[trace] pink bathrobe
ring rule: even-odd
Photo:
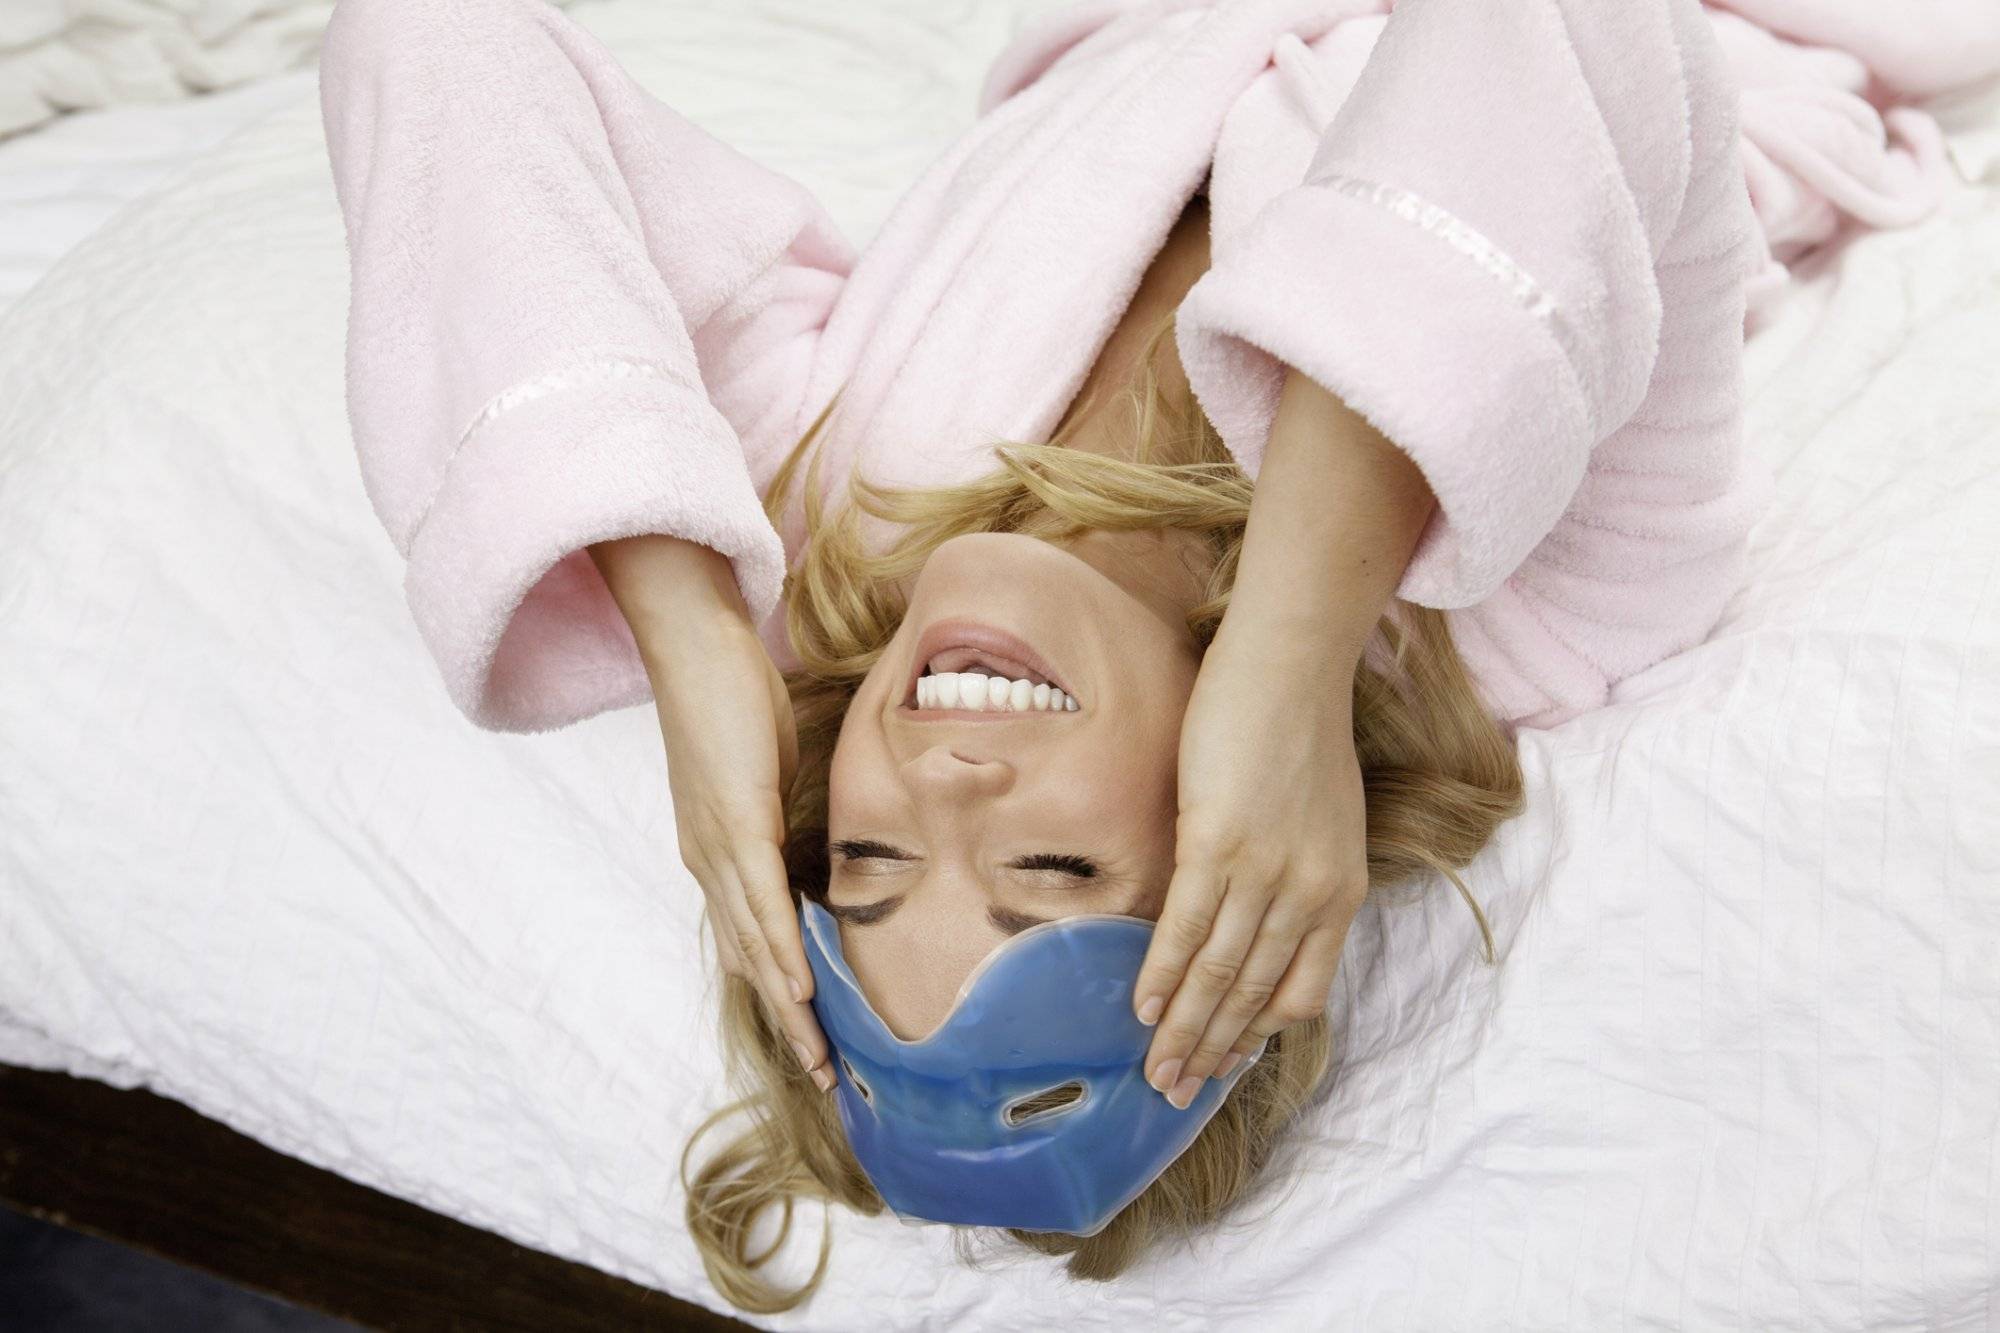
[[[592,36],[540,0],[339,0],[322,52],[322,112],[353,265],[347,398],[368,495],[407,564],[408,601],[455,703],[481,727],[542,731],[651,697],[631,633],[583,548],[614,536],[667,532],[723,552],[775,658],[789,665],[778,602],[803,531],[797,504],[775,531],[758,499],[787,451],[842,386],[826,447],[831,495],[856,466],[889,483],[948,483],[990,468],[994,440],[1045,440],[1089,371],[1186,201],[1205,187],[1212,207],[1212,265],[1179,307],[1178,350],[1201,404],[1246,472],[1256,475],[1286,368],[1296,366],[1362,413],[1416,460],[1439,499],[1396,595],[1448,611],[1454,634],[1496,719],[1547,726],[1603,703],[1612,684],[1705,638],[1743,578],[1745,539],[1771,492],[1741,448],[1741,351],[1747,301],[1783,279],[1777,260],[1830,236],[1841,213],[1878,226],[1914,220],[1935,205],[1946,175],[1937,130],[1919,111],[1890,111],[1887,137],[1874,103],[1983,75],[1999,63],[1990,3],[1732,0],[1754,23],[1682,0],[1402,0],[1158,0],[1085,4],[1026,30],[992,67],[977,122],[912,186],[865,252],[856,253],[805,188],[734,151],[640,89]]]

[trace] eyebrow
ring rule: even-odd
[[[842,906],[822,901],[821,906],[838,921],[846,925],[863,926],[878,923],[893,914],[903,903],[904,895],[896,894],[873,903],[856,906]],[[863,857],[910,861],[918,858],[882,843],[868,840],[844,840],[830,844],[829,852],[846,858]],[[990,922],[1009,937],[1062,918],[1043,918],[996,905],[989,905],[987,915]],[[1064,870],[1075,878],[1084,879],[1096,878],[1100,872],[1095,862],[1088,857],[1055,857],[1055,860],[1080,862],[1087,870]],[[1043,863],[1051,858],[1030,854],[1006,863],[1008,868],[1029,870],[1054,868]],[[1133,915],[1143,892],[1123,912],[1127,915]]]

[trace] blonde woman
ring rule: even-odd
[[[662,730],[683,858],[701,885],[726,981],[724,1039],[744,1086],[737,1137],[690,1167],[689,1221],[719,1289],[747,1310],[788,1309],[812,1289],[771,1284],[749,1239],[758,1213],[808,1196],[882,1208],[842,1134],[796,903],[823,904],[873,1009],[904,1040],[935,1030],[982,959],[1037,922],[1101,913],[1158,921],[1130,1003],[1154,1034],[1142,1067],[1161,1097],[1184,1108],[1212,1076],[1237,1082],[1195,1142],[1096,1234],[1015,1233],[1087,1277],[1113,1276],[1156,1240],[1209,1223],[1243,1195],[1329,1064],[1323,1006],[1362,896],[1457,875],[1523,800],[1510,732],[1596,707],[1616,681],[1703,638],[1740,579],[1743,540],[1768,491],[1738,460],[1743,282],[1759,255],[1715,41],[1694,0],[1647,3],[1314,0],[1084,5],[1031,28],[994,66],[977,119],[857,254],[806,191],[728,148],[640,89],[589,34],[538,0],[340,0],[322,60],[324,115],[353,262],[349,407],[372,502],[409,562],[410,604],[455,701],[477,725],[531,732],[651,699]]]

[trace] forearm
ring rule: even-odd
[[[1287,377],[1255,489],[1230,614],[1256,615],[1287,623],[1352,667],[1394,594],[1437,501],[1416,462],[1337,397],[1295,369]]]
[[[596,543],[586,548],[630,627],[649,672],[656,680],[677,661],[699,652],[705,636],[749,628],[749,617],[728,558],[715,550],[687,540],[659,534],[648,534]]]

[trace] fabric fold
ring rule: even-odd
[[[1396,595],[1430,607],[1466,607],[1489,595],[1552,526],[1581,480],[1593,436],[1590,407],[1547,318],[1490,272],[1369,192],[1349,193],[1328,182],[1292,191],[1267,205],[1232,254],[1196,283],[1181,307],[1178,337],[1183,366],[1210,420],[1247,473],[1258,473],[1287,369],[1295,367],[1340,398],[1417,461],[1438,500],[1438,508],[1419,541]]]
[[[637,644],[584,547],[611,537],[658,534],[700,542],[728,555],[744,601],[760,620],[775,608],[783,585],[784,543],[762,512],[754,471],[792,426],[803,360],[851,253],[809,191],[748,159],[648,96],[591,34],[539,0],[342,0],[328,26],[321,64],[321,109],[349,246],[348,409],[369,498],[408,565],[405,592],[454,703],[481,727],[540,731],[649,696]],[[717,402],[742,403],[760,431],[747,440]]]
[[[555,379],[575,379],[509,406],[470,432],[411,541],[405,587],[417,625],[440,668],[452,700],[477,725],[507,732],[552,730],[607,709],[644,703],[652,694],[632,633],[585,548],[594,542],[658,532],[707,545],[729,558],[746,604],[759,620],[776,609],[784,582],[785,550],[747,477],[739,437],[700,393],[669,377],[591,373],[605,363],[584,362]]]
[[[1628,416],[1647,387],[1658,348],[1662,304],[1651,262],[1677,219],[1688,176],[1687,143],[1652,107],[1687,107],[1679,54],[1663,8],[1615,11],[1547,2],[1492,6],[1476,0],[1402,0],[1325,133],[1301,183],[1279,195],[1223,250],[1180,307],[1179,353],[1202,404],[1237,458],[1254,477],[1268,439],[1285,370],[1294,366],[1349,404],[1416,460],[1440,501],[1397,591],[1405,600],[1441,608],[1467,607],[1490,595],[1555,525],[1583,478],[1593,445]],[[1616,88],[1621,104],[1604,106],[1600,88]],[[1496,64],[1511,71],[1505,82],[1484,77]]]
[[[723,551],[775,661],[791,665],[779,610],[786,559],[803,537],[797,498],[773,530],[758,499],[803,428],[836,399],[821,438],[834,502],[852,469],[893,484],[948,485],[990,467],[994,441],[1046,438],[1095,363],[1160,242],[1194,190],[1210,196],[1212,265],[1180,306],[1179,353],[1196,393],[1239,462],[1256,475],[1287,366],[1319,379],[1417,460],[1440,500],[1397,592],[1444,610],[1496,718],[1547,726],[1603,701],[1613,684],[1702,639],[1734,589],[1764,486],[1743,451],[1740,366],[1745,319],[1787,286],[1785,265],[1855,221],[1893,227],[1931,215],[1951,180],[1935,122],[1895,97],[2000,67],[1983,0],[1940,0],[1944,38],[1916,23],[1926,5],[1791,0],[1613,5],[1579,0],[1090,0],[1032,21],[989,67],[973,121],[907,189],[862,254],[848,245],[810,192],[709,135],[639,87],[590,33],[540,0],[339,0],[321,61],[322,110],[352,261],[347,400],[369,500],[409,565],[407,595],[456,704],[483,727],[540,730],[646,697],[638,649],[583,547],[611,536],[664,532]],[[1836,49],[1903,24],[1879,49]]]

